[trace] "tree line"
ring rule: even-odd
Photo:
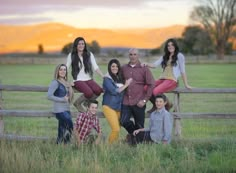
[[[213,53],[216,53],[218,59],[223,59],[225,54],[231,54],[233,50],[233,44],[232,40],[236,39],[236,0],[201,0],[202,4],[198,6],[194,7],[190,15],[190,19],[192,20],[193,24],[192,26],[188,26],[183,33],[181,38],[177,38],[178,43],[182,51],[186,53],[197,55],[205,55]],[[155,54],[160,53],[164,45],[164,42],[161,47],[151,50],[150,54]]]
[[[196,55],[205,55],[209,54],[216,53],[218,59],[223,59],[225,54],[231,54],[233,50],[233,44],[232,40],[236,39],[236,0],[202,0],[199,6],[194,7],[189,17],[192,22],[192,25],[186,27],[183,33],[181,38],[176,38],[180,47],[183,52]],[[98,42],[95,40],[88,44],[89,50],[96,54],[100,53],[101,48]],[[62,49],[61,53],[67,54],[71,51],[72,43],[67,43]],[[164,45],[164,42],[161,46],[151,50],[148,52],[153,55],[160,53]],[[40,47],[39,51],[42,52],[42,47]]]

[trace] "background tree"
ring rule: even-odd
[[[203,0],[204,4],[200,6],[195,7],[193,11],[191,13],[190,18],[199,23],[202,24],[205,29],[211,36],[213,41],[214,41],[217,55],[219,59],[224,59],[225,49],[228,41],[233,31],[233,28],[236,24],[236,0]]]
[[[150,52],[151,55],[156,55],[161,53],[161,51],[159,47],[153,49],[151,49]]]
[[[38,47],[38,54],[43,54],[44,53],[44,49],[42,44],[39,44]]]
[[[203,55],[211,53],[215,52],[214,51],[214,44],[208,32],[206,31],[202,28],[198,26],[187,26],[185,30],[182,35],[183,38],[182,43],[183,41],[182,50],[183,52],[198,55]]]
[[[87,43],[87,46],[90,51],[95,54],[99,54],[101,49],[101,48],[98,42],[96,41],[92,41],[91,43]],[[73,43],[69,43],[65,45],[64,46],[61,51],[63,54],[69,54],[72,50]]]
[[[64,46],[62,49],[61,53],[65,54],[69,54],[70,53],[72,49],[73,43],[69,43],[65,45]]]
[[[165,40],[160,46],[160,47],[155,48],[150,50],[150,54],[153,55],[158,55],[156,54],[164,55],[164,49],[166,42]],[[181,38],[174,38],[177,42],[178,44],[178,48],[179,46],[180,51],[182,51],[184,47],[183,39]]]
[[[90,51],[95,54],[99,54],[101,49],[101,48],[98,42],[94,40],[89,44],[87,44]]]

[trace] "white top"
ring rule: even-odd
[[[83,63],[83,57],[79,57],[82,63],[82,68],[79,73],[78,72],[77,79],[72,81],[87,81],[92,79],[90,75],[88,74],[90,73],[85,73],[85,69]],[[97,64],[94,56],[92,52],[90,52],[90,57],[93,71],[95,71],[99,68]],[[71,54],[70,52],[67,57],[67,61],[66,64],[68,71],[71,66],[72,61]]]
[[[178,56],[177,62],[176,60],[177,65],[175,66],[173,66],[173,73],[176,80],[177,82],[177,79],[182,75],[180,74],[185,74],[185,58],[183,54],[182,53],[178,53],[177,58]],[[158,60],[154,62],[154,66],[156,67],[160,65],[161,65],[161,63],[163,60],[163,55],[162,57],[158,59]]]

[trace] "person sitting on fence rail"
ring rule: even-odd
[[[179,48],[175,39],[171,38],[166,41],[164,48],[164,55],[156,61],[153,63],[144,63],[141,65],[146,66],[153,68],[158,67],[160,64],[163,70],[160,77],[155,83],[155,87],[153,90],[153,94],[150,100],[153,104],[153,107],[147,112],[150,113],[155,110],[155,97],[158,93],[159,94],[174,90],[177,86],[179,77],[182,76],[183,82],[185,86],[187,89],[191,89],[192,87],[188,84],[187,77],[185,70],[185,58],[183,54],[179,52]],[[169,109],[173,106],[172,105],[167,99],[166,109],[170,110]]]
[[[51,83],[48,90],[48,99],[52,101],[53,101],[53,112],[58,120],[58,134],[56,144],[62,143],[62,142],[66,144],[66,143],[70,142],[71,135],[73,130],[73,124],[70,111],[70,103],[72,102],[73,96],[73,90],[70,84],[67,80],[68,73],[67,68],[65,64],[61,64],[57,66],[55,70],[54,79]]]
[[[88,140],[92,140],[89,137],[93,129],[95,129],[98,134],[98,135],[95,141],[95,144],[99,144],[101,140],[102,136],[102,132],[101,127],[99,122],[99,118],[96,116],[98,107],[98,101],[96,100],[89,100],[87,104],[87,111],[85,112],[79,113],[79,114],[75,122],[75,126],[74,130],[75,136],[76,136],[78,145],[82,144],[80,143],[84,143],[91,142]]]
[[[169,144],[171,140],[172,129],[173,125],[173,120],[172,116],[165,108],[165,106],[167,102],[167,97],[163,94],[158,94],[155,98],[155,102],[156,110],[151,113],[150,117],[149,128],[142,128],[135,130],[128,140],[128,144],[135,145],[139,143],[158,143]]]
[[[74,102],[74,106],[76,107],[78,111],[82,112],[86,111],[86,106],[85,104],[88,99],[96,99],[103,91],[103,90],[93,79],[93,71],[97,72],[101,77],[104,77],[103,73],[100,70],[96,62],[95,58],[93,54],[87,50],[87,46],[85,41],[83,37],[79,37],[74,40],[72,51],[67,57],[67,63],[66,63],[68,70],[72,65],[72,71],[71,71],[73,79],[75,89],[82,93],[82,95]]]

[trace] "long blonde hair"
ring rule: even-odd
[[[64,64],[60,64],[56,66],[54,74],[54,79],[58,81],[59,82],[64,85],[69,94],[69,103],[71,103],[73,99],[74,93],[70,83],[68,81],[68,75],[67,66]],[[59,78],[59,71],[61,66],[62,68],[62,66],[66,67],[66,74],[63,80]]]

